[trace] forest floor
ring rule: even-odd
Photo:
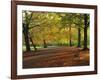
[[[72,66],[82,66],[89,65],[89,50],[82,50],[81,48],[73,47],[56,47],[52,48],[45,48],[38,50],[35,52],[34,51],[26,52],[22,53],[24,54],[23,57],[23,68],[40,68],[53,67],[57,67]]]

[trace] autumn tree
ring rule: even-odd
[[[32,16],[32,12],[29,16],[27,12],[28,11],[23,11],[23,32],[25,40],[26,47],[26,51],[30,51],[30,47],[29,36],[29,27]]]
[[[83,47],[84,50],[87,49],[87,30],[89,26],[89,15],[88,14],[84,14],[84,49]]]
[[[75,26],[77,30],[77,37],[78,35],[77,43],[77,47],[81,47],[81,30],[83,29],[84,23],[84,18],[83,14],[77,13],[75,15],[74,22],[76,26]]]

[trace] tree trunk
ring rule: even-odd
[[[23,32],[25,40],[26,50],[26,51],[30,51],[30,47],[29,38],[29,33],[27,25],[23,24]]]
[[[71,27],[69,27],[69,46],[72,46],[71,36],[72,38],[71,31]]]
[[[30,47],[29,36],[29,25],[33,14],[32,12],[28,21],[28,16],[27,18],[28,14],[25,10],[25,17],[26,21],[25,19],[26,23],[23,23],[23,33],[25,38],[26,50],[26,51],[30,51]]]
[[[82,29],[78,28],[78,43],[77,47],[81,47],[81,30]]]
[[[87,18],[87,14],[84,14],[84,49],[83,47],[84,50],[87,49],[87,29],[88,25]]]
[[[43,40],[44,46],[44,48],[47,48],[47,44],[45,39]]]
[[[32,43],[33,48],[34,46],[34,51],[38,50],[37,49],[36,46],[33,41],[31,37],[30,36],[30,40]]]

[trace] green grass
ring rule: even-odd
[[[51,47],[56,47],[65,46],[69,46],[69,43],[60,43],[50,44],[50,43],[46,45],[50,48]],[[37,45],[36,48],[38,49],[45,48],[41,45],[42,46]],[[72,42],[72,46],[76,46],[77,48],[77,42]],[[26,48],[24,44],[22,50],[25,51],[26,51]],[[34,51],[34,47],[32,46],[30,47],[32,51]],[[90,47],[89,42],[87,46],[89,49]],[[81,43],[81,47],[83,48],[83,43]]]

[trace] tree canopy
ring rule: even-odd
[[[50,12],[36,12],[28,11],[24,11],[22,12],[23,18],[23,48],[24,46],[26,51],[30,51],[33,46],[34,48],[32,49],[37,50],[37,48],[44,48],[58,46],[74,46],[81,47],[85,49],[88,48],[89,44],[89,23],[90,21],[89,14],[75,13],[66,13],[68,12],[64,13]]]

